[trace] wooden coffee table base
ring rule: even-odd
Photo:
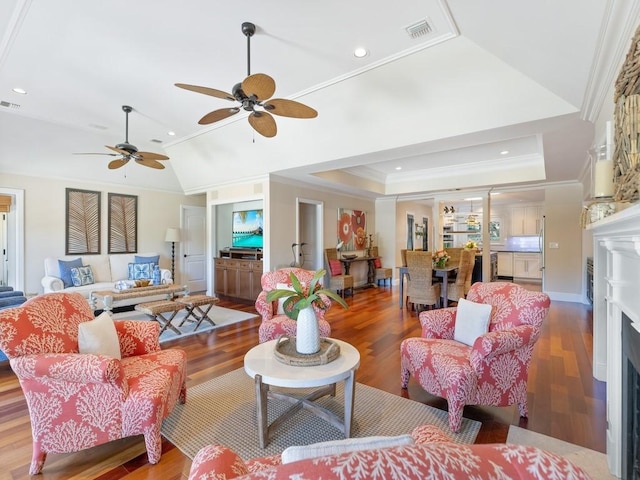
[[[262,375],[255,375],[255,384],[257,403],[257,414],[258,432],[261,448],[265,448],[268,444],[271,433],[283,423],[303,408],[311,412],[329,423],[344,433],[345,438],[349,438],[351,434],[352,413],[355,383],[355,373],[353,370],[350,376],[345,379],[344,398],[344,419],[340,419],[335,413],[313,402],[327,395],[335,396],[336,384],[327,385],[316,390],[303,397],[298,397],[280,392],[271,391],[269,385],[262,382]],[[269,424],[268,419],[268,398],[285,401],[293,405]]]

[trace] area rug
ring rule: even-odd
[[[202,446],[214,443],[228,446],[246,460],[255,457],[280,454],[284,449],[292,445],[307,445],[313,443],[344,438],[344,434],[334,426],[305,410],[299,411],[275,430],[266,448],[260,448],[257,430],[256,409],[254,382],[241,368],[188,389],[186,405],[177,405],[162,425],[162,434],[186,455],[192,459]],[[449,432],[447,412],[361,384],[356,383],[352,437],[361,437],[377,435],[397,435],[409,433],[417,426],[423,424],[434,424]],[[461,433],[452,435],[453,440],[459,443],[473,443],[481,426],[480,422],[463,418]],[[339,382],[335,397],[325,397],[317,402],[343,419],[344,409],[343,382]],[[270,399],[268,417],[270,422],[289,407],[288,403]]]
[[[582,468],[595,480],[607,480],[617,478],[609,473],[606,456],[604,453],[596,451],[535,432],[512,425],[510,427],[506,443],[522,445],[532,446],[546,450],[561,456]]]
[[[205,320],[200,325],[194,332],[195,323],[190,321],[186,322],[181,328],[179,325],[186,315],[186,311],[179,311],[171,323],[181,332],[180,336],[170,329],[165,330],[160,337],[160,343],[178,338],[209,331],[256,317],[257,315],[241,311],[215,306],[213,306],[209,312],[208,316],[215,323],[215,327]],[[126,312],[118,313],[112,315],[114,319],[128,319],[149,321],[151,319],[146,315],[134,310]]]

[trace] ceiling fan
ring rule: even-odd
[[[128,115],[134,109],[130,106],[124,105],[122,108],[126,115],[125,138],[124,142],[116,145],[115,147],[107,146],[105,147],[117,153],[79,153],[79,155],[104,155],[117,156],[121,157],[111,161],[108,165],[108,169],[116,169],[126,165],[131,159],[135,160],[138,164],[155,169],[163,169],[166,167],[158,161],[170,160],[168,156],[155,153],[138,151],[137,147],[129,143],[128,138]]]
[[[317,111],[301,103],[286,99],[269,99],[275,93],[275,81],[270,76],[260,73],[250,75],[250,38],[254,35],[256,28],[254,24],[245,21],[242,25],[242,32],[247,38],[247,76],[244,80],[233,87],[231,94],[212,88],[178,83],[174,84],[180,88],[240,103],[240,106],[215,110],[202,117],[198,123],[202,125],[210,124],[227,118],[237,113],[242,109],[251,112],[248,118],[250,125],[260,134],[266,137],[274,137],[277,132],[277,127],[272,114],[294,118],[313,118],[317,116]]]

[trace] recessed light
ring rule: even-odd
[[[358,58],[362,58],[367,56],[369,52],[368,51],[366,48],[362,47],[357,47],[354,51],[354,56]]]
[[[502,155],[507,155],[509,152],[510,154],[509,150],[504,150],[499,153]]]
[[[170,136],[175,136],[176,134],[174,131],[170,131],[166,133]]]
[[[27,91],[21,88],[17,87],[12,89],[13,91],[14,92],[18,94],[25,95],[27,94]]]
[[[395,170],[399,171],[400,170],[403,168],[401,166],[397,166],[396,168],[395,166]]]

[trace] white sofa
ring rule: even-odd
[[[156,253],[137,253],[132,254],[90,255],[78,255],[59,257],[46,257],[44,263],[44,276],[41,281],[45,293],[58,292],[76,292],[80,293],[89,300],[91,292],[96,291],[113,289],[117,281],[128,280],[128,263],[134,263],[135,256],[144,257],[151,257],[157,255]],[[65,287],[60,273],[58,260],[73,260],[80,257],[84,266],[90,265],[94,278],[94,283],[89,285]],[[161,280],[163,284],[172,284],[173,280],[169,269],[161,269]],[[165,298],[161,295],[150,296],[131,300],[129,305]],[[102,307],[94,305],[94,309]],[[122,305],[128,305],[124,301]]]

